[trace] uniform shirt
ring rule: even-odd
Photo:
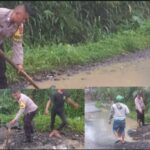
[[[22,44],[23,38],[23,24],[17,25],[17,24],[10,21],[10,16],[12,12],[12,10],[10,9],[4,8],[0,8],[0,44],[2,44],[4,40],[5,39],[10,37],[12,39],[13,45],[12,44],[13,55],[12,59],[15,64],[23,64],[23,48]]]
[[[56,92],[58,91],[54,92],[53,92],[50,98],[50,100],[51,100],[53,105],[52,110],[57,111],[63,111],[64,109],[64,105],[65,101],[69,96],[70,95],[66,92],[61,93],[63,94]]]
[[[129,112],[129,108],[127,107],[128,106],[122,103],[118,102],[118,103],[113,104],[111,108],[111,113],[113,116],[114,120],[123,120],[127,117],[126,116]]]
[[[137,96],[135,99],[135,104],[136,110],[141,111],[145,109],[145,105],[142,97],[138,98]]]
[[[15,120],[18,120],[21,116],[22,115],[24,114],[25,115],[36,110],[37,110],[38,106],[27,96],[25,94],[21,94],[21,96],[18,102],[19,104],[20,109],[17,114],[15,118]]]

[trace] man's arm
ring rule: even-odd
[[[109,117],[109,124],[110,124],[114,114],[114,110],[112,105]]]
[[[143,108],[145,111],[145,105],[143,96],[142,98],[141,96],[144,108]]]
[[[23,114],[25,110],[24,108],[21,108],[16,115],[17,116],[13,119],[16,120],[18,121]]]
[[[23,25],[24,24],[20,25],[18,29],[15,34],[14,34],[12,38],[13,42],[13,47],[12,45],[13,53],[12,59],[14,63],[18,66],[19,71],[23,70],[23,56],[24,58],[23,49]]]
[[[51,100],[49,99],[46,105],[45,110],[45,114],[48,115],[49,113],[49,109],[51,105]]]
[[[140,105],[137,99],[135,99],[135,103],[136,107],[141,114],[142,112],[142,110]]]
[[[25,109],[20,109],[13,120],[10,121],[10,124],[15,124],[20,118],[23,114]]]
[[[130,113],[130,111],[127,105],[126,107],[126,115]]]
[[[16,120],[17,122],[23,114],[25,110],[26,104],[24,101],[21,101],[19,104],[20,108],[14,119],[11,121],[10,120],[10,124],[15,124]]]

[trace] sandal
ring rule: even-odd
[[[118,140],[114,143],[116,144],[120,142],[120,140]]]

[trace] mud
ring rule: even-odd
[[[149,141],[150,143],[150,124],[147,124],[147,125],[140,127],[142,128],[137,128],[137,129],[133,131],[131,130],[128,131],[128,134],[134,139],[140,141],[138,140],[142,140]]]
[[[9,146],[8,144],[9,149],[83,149],[84,147],[84,135],[72,132],[63,133],[62,131],[61,135],[62,133],[62,137],[61,138],[51,137],[50,139],[49,134],[50,133],[37,133],[39,132],[34,133],[33,138],[33,142],[31,143],[24,143],[24,141],[25,139],[23,130],[12,130],[11,135],[9,142]],[[3,143],[5,138],[5,134],[3,134],[3,139],[4,140],[0,139],[0,150],[3,146]],[[3,131],[5,131],[4,129]]]
[[[150,79],[149,77],[150,73],[150,66],[149,68],[150,60],[150,49],[145,49],[147,50],[143,50],[133,53],[129,53],[125,55],[122,55],[111,58],[100,62],[88,64],[84,65],[72,66],[68,69],[61,69],[50,71],[43,72],[38,74],[34,75],[33,76],[34,81],[38,84],[40,88],[48,88],[53,85],[54,85],[58,88],[82,88],[89,87],[110,86],[145,86],[149,85]],[[28,88],[34,88],[26,82],[24,81],[20,81],[20,83],[18,83],[11,85],[11,87],[17,85],[15,84]]]

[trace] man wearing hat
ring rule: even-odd
[[[119,94],[116,98],[116,102],[111,106],[111,110],[109,119],[109,123],[111,123],[111,119],[113,118],[113,131],[115,135],[118,139],[115,143],[121,142],[123,144],[125,143],[125,139],[124,141],[125,135],[125,127],[126,121],[125,123],[126,116],[129,112],[129,107],[128,109],[127,105],[123,104],[124,97],[120,95]]]

